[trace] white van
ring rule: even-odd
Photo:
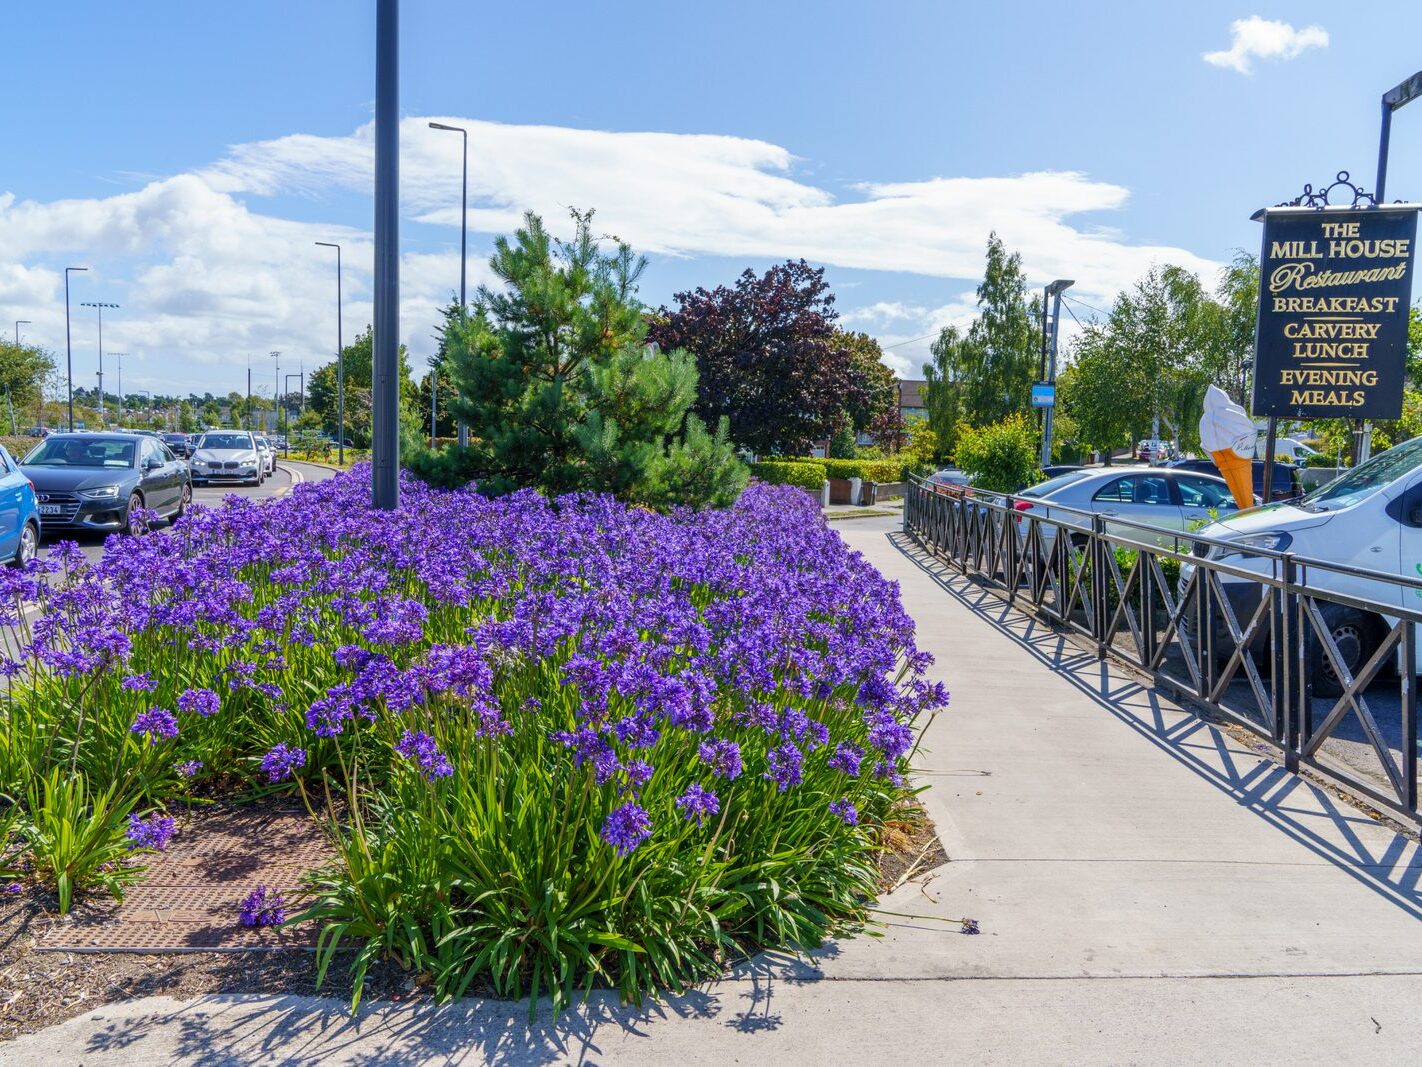
[[[1416,438],[1381,453],[1293,503],[1270,505],[1245,511],[1202,528],[1199,534],[1238,545],[1237,551],[1211,546],[1205,557],[1268,575],[1279,565],[1274,559],[1249,553],[1254,547],[1391,575],[1422,576],[1422,438]],[[1390,605],[1422,608],[1422,591],[1362,575],[1347,575],[1301,564],[1298,579],[1306,585],[1379,604],[1376,612],[1335,604],[1320,603],[1320,612],[1351,673],[1366,662],[1397,618],[1382,610]],[[1258,605],[1263,586],[1247,579],[1220,574],[1220,581],[1242,628]],[[1309,652],[1316,693],[1335,696],[1341,691],[1321,649],[1315,647]],[[1188,563],[1182,569],[1182,584],[1192,569]],[[1222,623],[1216,619],[1216,634],[1221,636]]]
[[[1320,453],[1302,442],[1288,438],[1276,438],[1275,455],[1277,461],[1300,465],[1306,464],[1309,458]],[[1267,437],[1262,435],[1256,439],[1255,459],[1260,460],[1265,459],[1267,448]]]

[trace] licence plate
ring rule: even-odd
[[[39,513],[42,515],[59,515],[63,514],[63,509],[60,505],[52,504],[39,505]]]

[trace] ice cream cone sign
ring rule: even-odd
[[[1239,508],[1244,509],[1254,506],[1252,468],[1257,433],[1252,420],[1241,406],[1232,402],[1224,391],[1213,385],[1208,388],[1204,401],[1204,409],[1199,425],[1202,446],[1211,456],[1229,486]]]

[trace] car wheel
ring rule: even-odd
[[[140,494],[136,492],[130,496],[124,515],[124,525],[123,530],[125,534],[132,536],[142,533],[143,529],[138,513],[143,507],[143,500]]]
[[[192,486],[189,484],[184,484],[181,491],[178,505],[172,516],[173,520],[183,517],[191,503],[192,499]]]
[[[1365,612],[1340,605],[1325,605],[1320,611],[1325,625],[1349,674],[1356,676],[1357,671],[1366,663],[1376,647],[1376,631],[1373,617]],[[1308,675],[1312,682],[1314,695],[1324,697],[1337,697],[1342,695],[1344,687],[1316,634],[1309,628],[1306,657]]]
[[[37,525],[32,522],[27,522],[22,529],[19,542],[11,562],[12,566],[23,567],[33,560],[37,554],[39,541],[39,531]]]

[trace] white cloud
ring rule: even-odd
[[[1329,43],[1328,32],[1316,24],[1298,30],[1288,23],[1251,16],[1244,19],[1235,20],[1231,25],[1231,41],[1229,49],[1204,53],[1203,58],[1207,63],[1246,74],[1251,73],[1251,63],[1253,59],[1284,60],[1293,59],[1309,48],[1326,48]]]
[[[839,192],[797,178],[795,156],[775,144],[731,136],[625,133],[441,118],[470,130],[470,227],[476,233],[507,233],[529,209],[566,232],[569,207],[597,208],[596,229],[618,236],[655,259],[645,286],[654,286],[656,257],[800,258],[836,267],[960,280],[970,289],[980,275],[987,236],[994,229],[1021,258],[1033,285],[1061,276],[1074,277],[1084,298],[1107,298],[1161,261],[1208,273],[1218,265],[1181,248],[1137,245],[1080,217],[1123,208],[1128,190],[1072,171],[866,184]],[[63,266],[84,263],[94,270],[77,278],[75,299],[116,299],[124,310],[105,320],[105,346],[133,353],[134,387],[231,390],[244,384],[247,357],[268,370],[267,350],[282,349],[284,367],[305,360],[308,370],[332,357],[335,329],[333,255],[313,242],[332,239],[344,245],[346,339],[370,321],[371,236],[362,230],[280,217],[278,196],[308,198],[317,206],[334,192],[368,192],[373,168],[370,125],[343,136],[296,135],[232,148],[225,158],[197,172],[151,180],[135,191],[100,198],[38,202],[0,195],[0,304],[36,321],[31,336],[63,339]],[[427,129],[427,118],[408,118],[400,134],[403,228],[401,336],[418,359],[432,351],[438,309],[457,285],[461,137]],[[937,310],[888,299],[847,312],[845,321],[865,323],[886,345],[917,337],[971,308],[971,292]],[[75,307],[76,380],[91,381],[95,331]],[[476,239],[470,255],[470,289],[490,278]],[[892,350],[895,363],[909,368],[927,343]]]

